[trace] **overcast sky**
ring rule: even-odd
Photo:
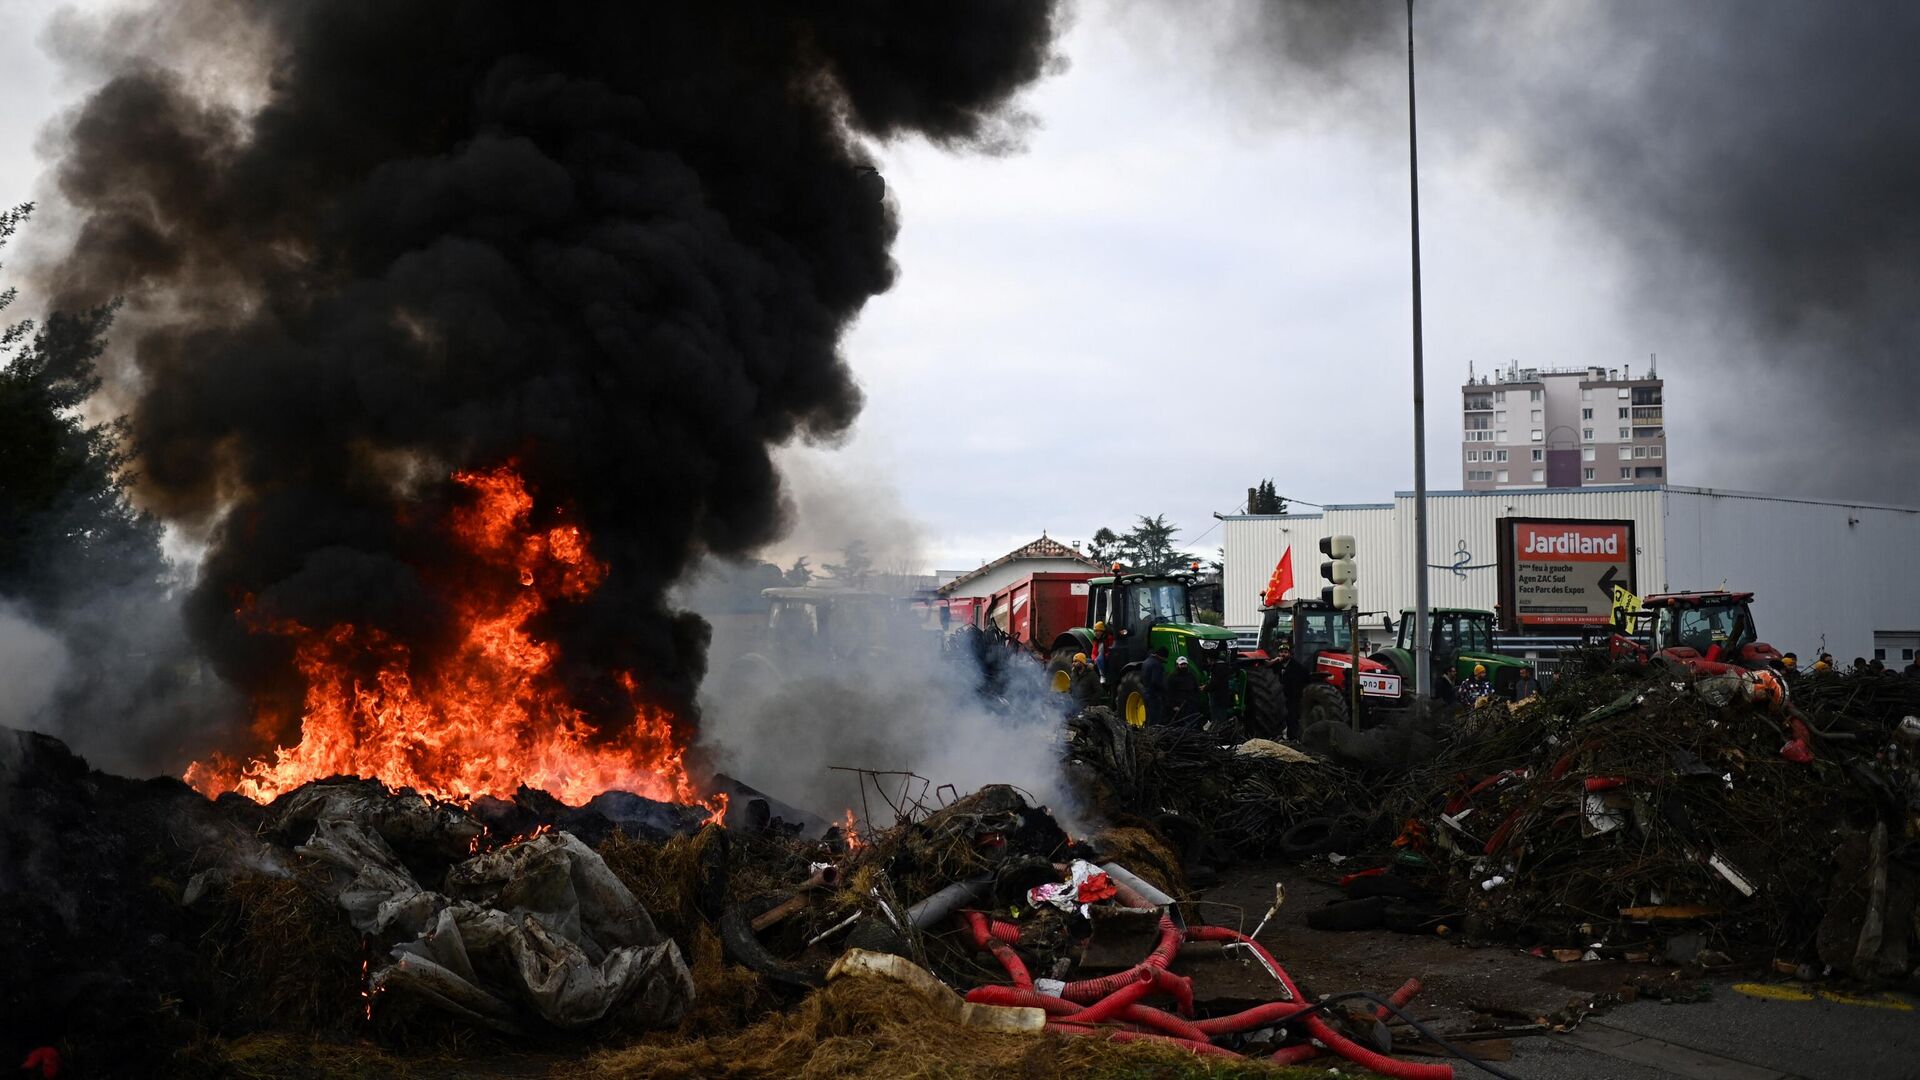
[[[869,305],[844,347],[867,395],[867,408],[846,446],[797,454],[799,503],[810,514],[788,551],[831,546],[853,535],[923,567],[971,567],[1041,533],[1081,540],[1103,524],[1122,531],[1137,514],[1164,513],[1181,527],[1179,540],[1209,554],[1220,540],[1211,513],[1235,511],[1251,484],[1270,476],[1283,494],[1315,502],[1381,501],[1413,485],[1406,148],[1371,125],[1279,119],[1254,80],[1225,78],[1160,15],[1084,0],[1060,48],[1068,64],[1023,99],[1035,123],[1022,150],[1002,157],[950,153],[915,142],[877,148],[902,220],[899,285]],[[1460,487],[1458,387],[1471,365],[1642,365],[1656,351],[1667,383],[1672,482],[1751,487],[1753,478],[1707,452],[1699,353],[1713,328],[1633,303],[1607,238],[1560,203],[1519,193],[1475,152],[1488,138],[1456,80],[1472,78],[1472,65],[1438,63],[1422,77],[1422,127],[1429,488]],[[36,131],[82,88],[64,85],[34,43],[53,2],[0,0],[0,199],[32,198],[37,180]]]

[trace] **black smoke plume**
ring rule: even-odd
[[[862,401],[837,343],[864,303],[894,281],[895,212],[859,139],[922,136],[955,148],[998,149],[1018,130],[1009,99],[1048,66],[1056,5],[1034,0],[533,4],[491,0],[174,0],[105,28],[67,23],[54,36],[109,75],[66,125],[56,180],[80,220],[77,243],[52,284],[61,308],[124,297],[120,346],[134,363],[132,425],[143,504],[211,536],[188,621],[225,676],[256,699],[290,704],[297,693],[284,640],[247,631],[236,607],[318,628],[345,620],[386,629],[428,656],[451,639],[448,609],[436,583],[451,558],[438,509],[460,499],[449,473],[515,461],[541,506],[581,524],[612,573],[590,600],[554,608],[540,631],[561,642],[572,699],[596,715],[616,715],[611,672],[632,671],[656,701],[691,719],[709,632],[698,618],[669,609],[666,589],[696,557],[747,553],[780,533],[784,506],[770,447],[844,432]]]
[[[1669,382],[1669,427],[1694,425],[1687,439],[1700,451],[1681,481],[1734,484],[1768,491],[1920,502],[1920,425],[1914,422],[1920,375],[1920,122],[1919,7],[1866,0],[1628,0],[1543,5],[1519,0],[1416,0],[1424,194],[1434,194],[1448,165],[1475,164],[1521,197],[1542,199],[1593,226],[1595,263],[1618,260],[1636,286],[1633,328],[1660,357]],[[1236,0],[1198,20],[1191,5],[1158,5],[1162,15],[1198,30],[1216,68],[1236,85],[1235,104],[1271,119],[1405,138],[1406,7],[1403,0]],[[1497,318],[1504,298],[1490,298],[1484,317]]]

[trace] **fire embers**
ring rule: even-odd
[[[613,676],[629,720],[617,727],[597,726],[575,705],[556,673],[560,650],[536,631],[550,605],[576,602],[591,594],[608,576],[583,530],[566,521],[535,527],[535,501],[512,464],[486,471],[456,473],[453,478],[471,500],[448,513],[448,533],[469,558],[450,560],[461,572],[425,578],[454,617],[459,638],[449,649],[421,653],[377,627],[346,622],[317,628],[261,612],[250,598],[238,614],[250,631],[291,641],[294,665],[305,684],[299,743],[244,762],[218,755],[189,769],[187,780],[210,797],[230,790],[264,802],[312,780],[337,775],[368,777],[442,798],[509,797],[524,783],[576,806],[607,790],[628,791],[663,801],[696,802],[683,761],[684,745],[669,713],[650,704],[631,672]],[[273,717],[262,716],[256,730],[274,730]]]

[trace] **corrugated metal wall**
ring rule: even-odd
[[[1791,500],[1704,489],[1676,488],[1668,493],[1666,591],[1725,588],[1755,592],[1754,615],[1761,638],[1784,651],[1796,651],[1806,663],[1823,647],[1844,663],[1856,656],[1871,656],[1874,631],[1899,632],[1920,628],[1920,576],[1913,563],[1920,550],[1920,511],[1879,506]]]
[[[1318,540],[1327,534],[1353,534],[1359,551],[1361,604],[1366,610],[1398,612],[1414,604],[1412,495],[1401,493],[1390,507],[1330,508],[1320,515],[1226,519],[1224,583],[1228,626],[1257,626],[1259,597],[1283,549],[1293,544],[1296,580],[1305,595],[1317,595],[1320,589]],[[1428,532],[1430,571],[1430,597],[1432,605],[1491,609],[1497,601],[1495,522],[1500,516],[1630,519],[1636,521],[1636,571],[1642,584],[1659,581],[1664,530],[1659,489],[1629,488],[1605,490],[1430,494]]]
[[[1636,570],[1641,593],[1728,588],[1755,592],[1755,616],[1764,640],[1807,657],[1824,647],[1843,661],[1871,654],[1874,633],[1920,632],[1920,510],[1865,504],[1833,503],[1680,487],[1430,494],[1429,546],[1432,604],[1490,609],[1497,600],[1495,521],[1504,516],[1633,520],[1636,524]],[[1358,544],[1363,608],[1396,611],[1412,607],[1412,496],[1401,492],[1391,507],[1330,508],[1322,514],[1225,520],[1225,620],[1235,627],[1257,626],[1259,597],[1283,549],[1293,545],[1297,586],[1308,596],[1320,590],[1318,540],[1328,534],[1351,533]]]

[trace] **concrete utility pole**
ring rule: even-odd
[[[1407,16],[1411,222],[1414,451],[1415,490],[1414,545],[1415,616],[1414,653],[1416,693],[1424,699],[1432,690],[1426,484],[1424,430],[1424,374],[1418,185],[1413,18],[1413,0],[1407,0]]]

